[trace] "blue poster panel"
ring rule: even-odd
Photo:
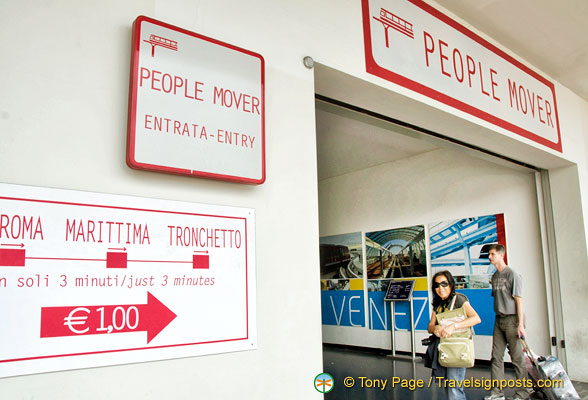
[[[321,291],[322,311],[322,325],[330,325],[354,327],[365,327],[364,291],[363,290],[339,290]]]
[[[493,299],[491,295],[490,278],[496,270],[494,266],[490,264],[488,257],[489,245],[497,243],[503,244],[506,248],[504,221],[504,214],[492,215],[466,218],[431,224],[429,224],[432,274],[448,269],[454,277],[457,291],[467,296],[472,306],[478,313],[482,320],[481,324],[474,327],[475,333],[479,335],[492,335],[494,322]]]

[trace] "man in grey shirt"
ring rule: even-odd
[[[504,380],[504,355],[507,343],[510,356],[515,369],[515,376],[518,381],[514,399],[529,399],[529,393],[523,385],[526,380],[527,375],[522,348],[519,338],[525,336],[523,300],[522,293],[522,279],[520,275],[507,266],[504,260],[505,248],[502,244],[492,244],[489,249],[489,259],[491,264],[495,266],[497,270],[491,278],[492,292],[494,299],[494,310],[496,314],[493,337],[491,368],[491,380]],[[505,400],[504,395],[499,387],[493,386],[491,393],[485,400]]]

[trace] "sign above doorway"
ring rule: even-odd
[[[561,153],[562,149],[554,84],[504,51],[422,0],[362,0],[364,36],[367,72],[409,89],[488,122]]]

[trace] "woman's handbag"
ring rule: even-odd
[[[458,329],[449,338],[441,338],[438,349],[439,359],[439,363],[445,367],[463,367],[468,368],[474,366],[475,356],[472,328]],[[443,327],[447,326],[454,323],[458,323],[468,318],[465,308],[453,309],[455,302],[455,296],[450,306],[450,310],[436,315],[438,323]]]

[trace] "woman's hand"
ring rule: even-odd
[[[435,336],[440,337],[441,337],[441,334],[442,330],[440,325],[436,325],[434,328],[433,333]]]
[[[446,328],[441,329],[441,333],[440,331],[441,336],[440,337],[446,338],[451,336],[455,331],[455,324],[450,324],[445,327]]]

